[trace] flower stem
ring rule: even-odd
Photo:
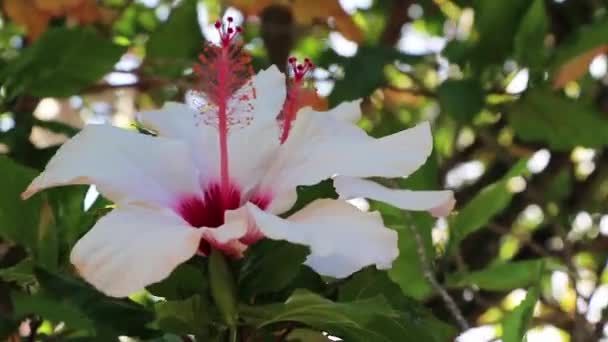
[[[237,330],[236,326],[231,326],[230,329],[230,342],[237,342]]]

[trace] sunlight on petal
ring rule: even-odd
[[[359,198],[355,198],[345,201],[352,205],[359,209],[359,210],[367,212],[370,208],[370,204],[369,203],[366,199],[362,197],[357,197]]]

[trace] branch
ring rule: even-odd
[[[470,326],[464,317],[454,300],[437,280],[431,268],[430,262],[428,259],[424,245],[423,239],[417,227],[412,223],[406,226],[414,236],[417,247],[416,250],[419,257],[424,277],[430,284],[433,289],[437,292],[444,302],[447,308],[459,326],[462,331],[468,330]],[[411,216],[404,211],[402,211],[403,218],[407,219]]]
[[[448,293],[437,280],[432,270],[431,264],[426,252],[424,241],[417,227],[413,222],[411,215],[407,211],[401,210],[401,214],[404,220],[408,222],[407,227],[415,238],[416,246],[416,251],[418,255],[423,273],[424,278],[428,281],[431,286],[439,295],[445,304],[448,310],[462,331],[468,330],[470,326],[464,317],[453,298]],[[393,180],[389,180],[394,187],[399,187],[397,183]]]
[[[404,24],[408,22],[410,19],[408,15],[408,7],[415,1],[409,0],[395,0],[392,8],[390,17],[387,24],[386,28],[383,33],[381,40],[383,44],[391,46],[397,43],[401,35],[401,30]]]

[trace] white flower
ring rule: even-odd
[[[360,119],[359,101],[344,103],[324,114],[308,108],[300,110],[284,143],[280,142],[281,129],[276,120],[286,97],[284,76],[274,66],[253,77],[251,84],[256,94],[247,110],[251,119],[230,130],[227,136],[227,151],[222,155],[216,124],[210,124],[188,105],[168,102],[160,111],[140,113],[139,122],[159,135],[152,136],[105,125],[90,125],[61,147],[42,173],[37,177],[23,194],[24,199],[45,188],[71,184],[94,184],[103,195],[116,203],[116,208],[100,220],[75,246],[70,259],[83,277],[104,293],[113,296],[126,296],[168,276],[174,268],[197,253],[205,255],[211,246],[237,258],[248,246],[264,237],[310,246],[311,252],[305,263],[321,274],[343,278],[370,264],[387,269],[398,255],[396,232],[385,227],[378,212],[362,212],[344,200],[353,197],[366,197],[387,202],[403,209],[430,210],[448,209],[453,200],[450,191],[427,191],[421,192],[387,189],[362,177],[400,177],[409,175],[424,163],[432,149],[432,139],[428,122],[378,140],[370,137],[354,123]],[[287,218],[277,216],[291,208],[296,201],[296,186],[316,184],[335,175],[335,185],[341,199],[319,199]],[[229,178],[223,178],[222,158],[226,158],[225,171],[230,170]]]

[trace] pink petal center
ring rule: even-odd
[[[222,191],[222,186],[218,183],[212,183],[204,189],[203,198],[192,195],[186,196],[180,199],[175,207],[175,211],[187,222],[193,227],[198,228],[202,227],[211,228],[216,228],[224,224],[224,216],[226,211],[237,209],[247,200],[264,210],[268,207],[271,201],[271,197],[263,194],[255,194],[248,199],[243,197],[239,188],[233,185],[229,186],[229,190],[225,192]],[[204,255],[209,255],[211,245],[229,254],[235,255],[240,254],[235,251],[231,251],[234,244],[225,245],[221,245],[214,241],[208,241],[203,237],[200,242],[199,247],[199,252]],[[257,229],[253,228],[243,237],[238,241],[243,244],[249,245],[258,241],[263,237]]]

